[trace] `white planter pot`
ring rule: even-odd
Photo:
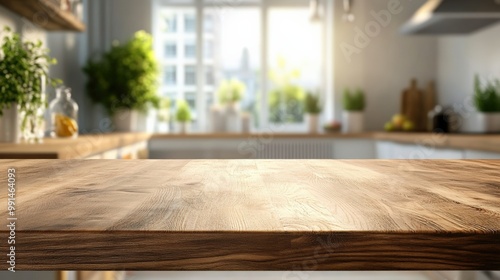
[[[460,131],[467,133],[493,133],[500,132],[500,113],[488,113],[476,112],[463,117],[462,121],[463,121]]]
[[[241,132],[247,134],[251,132],[251,128],[252,122],[251,115],[247,113],[241,115]]]
[[[225,117],[226,121],[225,129],[226,127],[226,132],[233,133],[241,133],[242,130],[241,125],[242,123],[238,104],[234,103],[230,103],[226,105]]]
[[[156,130],[158,133],[167,134],[170,132],[170,126],[168,122],[160,122],[157,124],[157,128]]]
[[[346,111],[344,112],[343,113],[343,117],[342,132],[345,133],[359,133],[364,131],[364,112],[358,111],[360,112],[354,111]]]
[[[19,114],[19,110],[17,104],[12,104],[8,109],[4,107],[3,110],[3,114],[0,118],[0,142],[9,143],[18,143],[20,138],[20,129]]]
[[[118,110],[113,117],[113,123],[115,127],[115,131],[120,132],[136,132],[138,128],[138,115],[137,111],[131,110]]]
[[[225,110],[216,106],[214,106],[210,109],[209,118],[209,127],[210,125],[209,131],[213,132],[214,133],[221,133],[226,131],[226,127]]]
[[[140,112],[136,112],[137,117],[136,121],[136,125],[135,132],[146,132],[153,131],[154,129],[154,117],[150,118],[146,113]]]
[[[319,133],[319,115],[315,114],[306,114],[306,122],[308,126],[308,132],[312,134],[316,134]]]
[[[185,134],[189,133],[190,129],[190,123],[188,122],[177,122],[176,125],[176,131],[180,134]]]

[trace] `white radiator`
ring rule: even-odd
[[[255,159],[330,159],[334,158],[334,148],[331,140],[310,140],[306,141],[302,140],[283,140],[274,140],[268,144],[264,144],[256,150]]]
[[[150,156],[151,159],[365,159],[376,158],[373,141],[361,139],[323,139],[297,138],[287,139],[275,138],[241,137],[243,138],[229,139],[206,138],[198,139],[153,139],[149,142]]]

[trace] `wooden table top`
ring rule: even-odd
[[[0,206],[7,208],[7,170],[15,167],[17,179],[16,208],[17,268],[33,270],[335,270],[375,270],[396,269],[427,270],[468,269],[489,270],[500,269],[500,161],[421,161],[373,160],[351,161],[317,160],[251,160],[229,161],[216,160],[140,161],[91,160],[0,160],[0,182],[6,186],[0,189]],[[0,231],[0,252],[7,252],[7,232],[4,226]],[[7,213],[1,212],[5,222]],[[6,269],[5,261],[0,267]]]

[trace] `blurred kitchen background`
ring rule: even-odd
[[[0,25],[3,50],[0,59],[0,111],[0,158],[171,159],[355,159],[395,158],[406,159],[479,159],[500,158],[500,2],[494,0],[197,0],[0,0]],[[441,273],[383,273],[380,279],[495,279],[492,273]],[[341,279],[375,279],[373,274],[327,274],[316,276],[332,275]],[[129,279],[165,279],[155,274],[131,273]],[[280,279],[274,274],[268,274],[261,279]],[[16,74],[20,68],[31,75]],[[22,46],[19,41],[36,43]]]
[[[139,1],[132,0],[80,1],[47,0],[42,2],[62,2],[61,11],[28,1],[1,0],[0,26],[7,26],[26,40],[40,40],[58,62],[50,67],[49,77],[61,80],[64,86],[71,88],[72,97],[80,107],[75,119],[80,134],[126,130],[160,133],[175,133],[185,130],[189,133],[237,132],[320,132],[340,129],[343,123],[345,132],[396,130],[431,131],[436,128],[429,114],[444,114],[452,119],[449,126],[440,124],[437,129],[454,132],[498,132],[498,124],[485,124],[476,111],[498,112],[500,108],[483,108],[475,100],[479,90],[487,91],[490,85],[495,89],[496,99],[485,92],[486,103],[498,103],[498,79],[500,72],[498,46],[500,25],[496,24],[500,7],[494,0],[483,0],[479,5],[468,1],[402,1],[379,0],[371,1],[246,0],[220,1],[177,0]],[[127,69],[127,51],[134,52],[133,46],[126,47],[132,40],[147,47],[152,38],[152,52],[134,58],[144,63],[123,71],[139,71],[143,75],[92,70],[106,64]],[[126,110],[132,109],[133,124],[112,122]],[[346,111],[363,112],[364,127],[359,127],[355,114],[346,118]],[[49,102],[55,98],[55,88],[48,86],[45,92]],[[134,85],[134,80],[149,81],[147,90]],[[47,110],[46,135],[50,129],[50,110]],[[363,104],[355,104],[359,93],[364,97]],[[152,90],[161,100],[153,100],[149,94]],[[140,59],[153,55],[151,63]],[[475,77],[482,88],[474,88]],[[105,54],[121,60],[120,65]],[[411,92],[404,98],[402,91]],[[157,67],[157,72],[146,67]],[[76,15],[67,16],[66,11]]]

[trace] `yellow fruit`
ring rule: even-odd
[[[406,120],[406,117],[404,115],[398,114],[399,115],[395,115],[392,119],[392,122],[395,128],[398,129],[398,130],[403,128],[403,125]]]
[[[56,114],[55,117],[55,132],[57,137],[71,137],[77,134],[78,132],[78,126],[75,120],[64,115],[60,114]]]
[[[385,124],[384,129],[389,132],[391,131],[395,131],[393,130],[395,129],[393,124],[390,122],[389,122]]]
[[[415,126],[413,122],[408,120],[404,122],[403,126],[403,130],[406,131],[413,131],[415,128]]]

